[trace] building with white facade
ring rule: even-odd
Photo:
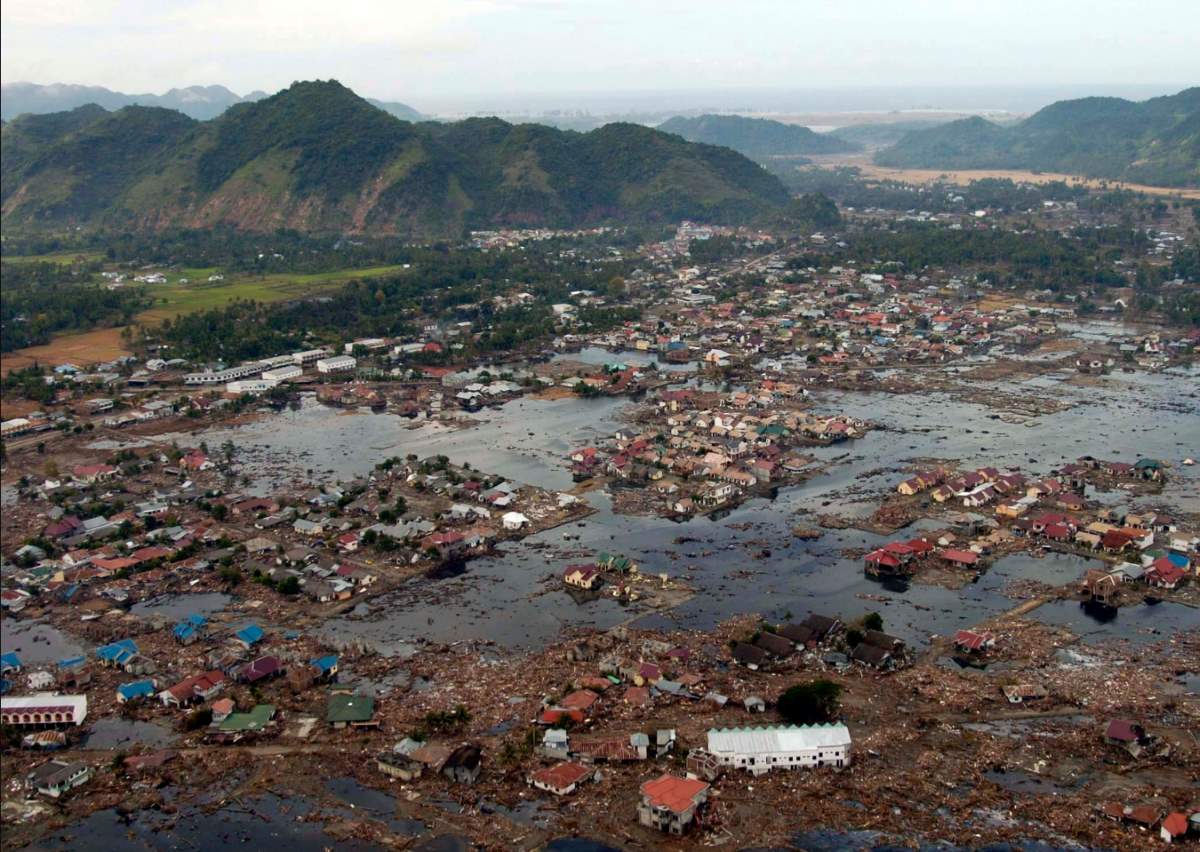
[[[202,372],[186,374],[184,378],[185,385],[209,385],[224,384],[260,374],[266,368],[263,363],[255,361],[217,371],[210,370]]]
[[[388,342],[382,338],[363,338],[344,344],[344,352],[347,356],[353,354],[356,347],[361,347],[369,351],[384,349],[388,346]]]
[[[281,383],[294,380],[300,378],[303,374],[302,368],[293,363],[262,372],[262,380],[269,383],[272,387]]]
[[[0,699],[0,720],[3,724],[21,727],[37,727],[63,725],[81,725],[87,714],[87,697],[83,695],[64,695],[44,692],[20,696],[6,696]]]
[[[316,361],[317,371],[324,374],[352,371],[355,369],[357,362],[354,357],[344,355],[326,358]]]
[[[320,349],[306,350],[293,353],[291,356],[292,362],[303,366],[316,361],[326,356],[331,354],[329,349]]]
[[[707,751],[713,755],[721,765],[736,768],[744,768],[757,776],[774,769],[812,768],[825,766],[841,768],[850,763],[851,734],[843,723],[815,725],[709,729],[707,736]]]
[[[274,387],[273,383],[259,379],[248,379],[230,382],[226,384],[226,393],[239,394],[248,393],[253,394],[262,393],[267,391]]]

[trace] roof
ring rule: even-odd
[[[117,689],[120,694],[127,699],[139,697],[147,697],[153,695],[156,689],[154,681],[150,679],[146,679],[119,685]]]
[[[1133,742],[1137,741],[1141,738],[1139,733],[1140,727],[1137,723],[1129,720],[1119,719],[1114,719],[1109,722],[1106,731],[1106,738],[1129,742]]]
[[[1168,833],[1174,836],[1185,834],[1188,830],[1188,821],[1186,816],[1180,812],[1173,812],[1164,819],[1162,825],[1162,829]]]
[[[271,721],[275,713],[274,705],[258,704],[251,711],[244,713],[232,713],[219,723],[219,730],[224,731],[249,731],[262,729]]]
[[[657,779],[643,783],[641,787],[641,793],[653,807],[668,809],[677,814],[685,812],[694,805],[698,797],[709,789],[709,785],[696,779],[682,778],[668,774],[664,774]]]
[[[564,762],[551,767],[545,768],[533,773],[530,778],[535,782],[549,787],[553,789],[564,789],[583,780],[592,773],[592,769],[577,763],[569,762]]]
[[[801,751],[816,748],[848,747],[851,743],[850,733],[843,723],[817,725],[758,727],[719,729],[710,729],[707,734],[708,750],[715,754],[760,754]]]
[[[978,559],[978,555],[971,551],[956,549],[944,549],[941,554],[942,558],[948,561],[971,565],[975,563]]]
[[[356,694],[352,695],[336,694],[329,697],[326,716],[327,721],[336,723],[345,722],[362,722],[371,720],[374,715],[374,696]]]
[[[251,624],[238,631],[234,634],[236,638],[246,643],[253,644],[263,639],[264,633],[261,627]]]

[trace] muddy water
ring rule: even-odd
[[[151,749],[170,746],[178,739],[177,734],[164,726],[156,723],[122,719],[115,716],[101,719],[92,724],[81,744],[81,748],[96,750],[125,750],[137,745],[143,745]]]
[[[84,646],[74,639],[53,626],[40,621],[17,621],[12,618],[5,618],[0,624],[0,644],[5,652],[16,653],[25,667],[49,665],[63,659],[80,656],[86,653]]]
[[[148,599],[132,606],[131,613],[143,618],[158,616],[168,620],[178,620],[192,614],[208,616],[226,609],[232,599],[229,595],[214,592],[210,593],[163,595]]]
[[[1200,468],[1179,465],[1200,446],[1200,373],[1193,369],[1178,374],[1117,374],[1081,386],[1073,372],[1038,376],[1026,389],[1030,396],[1052,394],[1074,404],[1068,411],[1030,418],[1027,425],[1000,421],[992,409],[939,394],[901,396],[870,392],[824,392],[814,400],[819,410],[848,413],[887,426],[855,442],[813,450],[829,470],[800,486],[783,489],[774,500],[754,499],[718,521],[703,516],[684,523],[613,515],[607,494],[594,490],[585,497],[598,512],[583,522],[504,545],[498,556],[471,561],[457,576],[419,579],[372,603],[367,614],[340,618],[325,625],[331,634],[401,648],[420,637],[440,642],[488,638],[507,646],[538,646],[557,637],[565,626],[606,627],[629,620],[644,626],[682,625],[706,630],[736,612],[759,612],[769,618],[801,617],[810,610],[856,616],[869,609],[881,612],[887,629],[915,643],[977,622],[1016,605],[1000,591],[1012,579],[1036,579],[1055,585],[1081,575],[1090,562],[1077,556],[1009,557],[962,591],[917,585],[885,585],[864,577],[860,561],[841,557],[841,550],[875,547],[888,539],[854,530],[830,531],[817,542],[796,542],[789,529],[814,513],[869,515],[882,492],[894,490],[914,458],[960,459],[965,466],[992,465],[1044,472],[1085,454],[1132,461],[1144,455],[1172,462],[1172,480],[1162,496],[1127,502],[1169,505],[1200,512]],[[300,408],[245,427],[205,435],[210,446],[233,439],[257,488],[264,490],[312,468],[316,479],[360,476],[387,456],[443,454],[515,480],[561,490],[571,485],[564,457],[569,449],[596,441],[620,427],[626,400],[522,400],[475,414],[481,425],[457,431],[429,423],[410,430],[411,422],[387,414],[346,413],[306,400]],[[699,594],[671,613],[644,615],[604,597],[577,604],[554,578],[563,568],[602,549],[628,554],[648,571],[686,578]],[[1197,610],[1163,605],[1151,615],[1132,608],[1111,621],[1066,604],[1037,610],[1035,617],[1076,627],[1092,638],[1146,638],[1145,626],[1155,620],[1164,629],[1194,629]],[[861,595],[885,595],[886,601],[865,600]],[[675,545],[678,536],[698,540]]]
[[[388,848],[353,839],[336,841],[324,832],[321,822],[305,822],[302,818],[314,809],[313,803],[301,798],[286,798],[268,794],[260,797],[240,799],[212,813],[193,806],[182,807],[177,814],[168,815],[149,810],[141,810],[131,818],[122,817],[114,810],[98,811],[58,833],[28,847],[35,850],[70,850],[74,852],[108,852],[115,849],[149,850],[208,849],[275,849],[284,847],[295,852],[322,852],[331,848],[353,852]]]

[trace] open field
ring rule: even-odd
[[[160,301],[136,317],[141,323],[153,325],[175,316],[219,307],[235,300],[270,302],[313,295],[333,289],[351,280],[396,274],[405,271],[402,265],[337,270],[332,272],[308,274],[291,274],[285,273],[257,276],[232,275],[221,281],[210,282],[206,279],[217,269],[185,269],[171,274],[172,281],[159,285],[149,285],[148,290]],[[122,343],[119,327],[80,333],[65,334],[55,338],[51,343],[6,353],[0,359],[0,374],[35,363],[46,364],[74,363],[81,366],[104,362],[129,353]],[[44,255],[26,260],[47,260],[54,256]],[[181,278],[188,279],[188,283],[178,283]]]
[[[963,186],[975,180],[994,178],[1037,184],[1060,181],[1072,184],[1077,184],[1096,189],[1124,189],[1158,196],[1200,200],[1200,188],[1168,188],[1056,173],[1019,170],[985,169],[975,170],[903,169],[881,167],[871,162],[869,155],[810,155],[810,159],[819,166],[853,166],[859,168],[863,176],[868,178],[887,179],[919,184],[945,180]]]
[[[104,260],[104,254],[97,251],[63,251],[37,255],[3,255],[3,261],[7,263],[35,263],[39,262],[60,263],[86,262]]]
[[[141,313],[137,319],[145,323],[154,323],[183,314],[215,308],[236,300],[249,300],[271,302],[317,294],[357,278],[368,278],[394,274],[404,271],[401,265],[349,269],[303,275],[284,273],[253,277],[232,275],[221,281],[209,282],[206,278],[217,270],[211,269],[186,269],[179,274],[174,282],[149,287],[149,291],[158,301],[155,306]],[[188,284],[178,283],[178,278],[189,278]]]
[[[73,363],[82,366],[109,361],[129,353],[120,336],[121,328],[107,328],[87,332],[62,335],[57,337],[48,344],[31,347],[0,355],[0,372],[7,373],[11,370],[25,367],[34,363],[51,364]]]

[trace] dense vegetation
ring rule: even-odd
[[[679,135],[689,141],[729,147],[751,158],[792,157],[809,154],[839,153],[859,150],[859,145],[831,135],[819,134],[804,126],[786,124],[772,120],[730,115],[707,114],[692,118],[676,116],[658,126],[658,130]]]
[[[977,116],[909,134],[893,146],[876,155],[876,162],[884,166],[914,168],[1007,168],[1069,173],[1165,186],[1200,186],[1200,86],[1173,95],[1135,103],[1118,98],[1089,98],[1057,102],[1012,127],[1001,127]]]
[[[361,336],[420,336],[420,326],[427,318],[470,324],[462,340],[465,354],[504,351],[523,345],[537,346],[553,333],[554,321],[549,305],[567,300],[570,290],[587,288],[606,293],[612,280],[629,271],[624,262],[595,265],[583,260],[563,257],[550,247],[542,246],[540,251],[485,252],[441,247],[409,249],[413,269],[410,273],[353,281],[330,296],[266,305],[242,300],[221,308],[178,317],[149,333],[172,346],[172,352],[197,359],[236,361],[276,354],[316,342],[338,342]],[[593,329],[607,328],[634,317],[636,312],[619,308],[583,309],[578,316],[582,324]],[[498,309],[491,297],[511,290],[515,281],[538,299],[531,305]]]
[[[830,132],[829,135],[857,145],[871,148],[894,145],[911,131],[924,130],[948,123],[944,120],[909,120],[904,121],[850,125],[838,128]]]
[[[847,245],[828,256],[838,263],[854,262],[867,271],[918,273],[933,266],[975,272],[996,286],[1044,289],[1069,293],[1082,287],[1128,286],[1128,279],[1113,266],[1113,261],[1125,256],[1136,257],[1145,251],[1149,239],[1143,231],[1123,228],[1080,228],[1070,234],[1033,230],[1020,232],[987,227],[954,230],[936,224],[916,223],[864,227]],[[799,268],[812,262],[803,256],[792,262]]]
[[[174,111],[130,106],[85,125],[54,132],[55,116],[27,116],[4,128],[0,191],[6,228],[83,225],[121,231],[226,225],[265,233],[286,226],[307,232],[389,234],[420,238],[459,236],[466,230],[505,225],[562,226],[602,222],[739,221],[774,212],[787,202],[787,193],[776,178],[730,149],[688,143],[675,136],[632,124],[612,124],[582,135],[539,125],[511,125],[498,119],[475,119],[454,123],[407,123],[383,112],[334,81],[300,83],[261,101],[237,104],[213,121],[196,122]]]
[[[99,264],[7,263],[0,264],[3,286],[0,290],[0,350],[7,352],[29,346],[47,343],[56,332],[126,324],[140,311],[149,306],[151,300],[140,287],[124,287],[111,290],[94,282]]]

